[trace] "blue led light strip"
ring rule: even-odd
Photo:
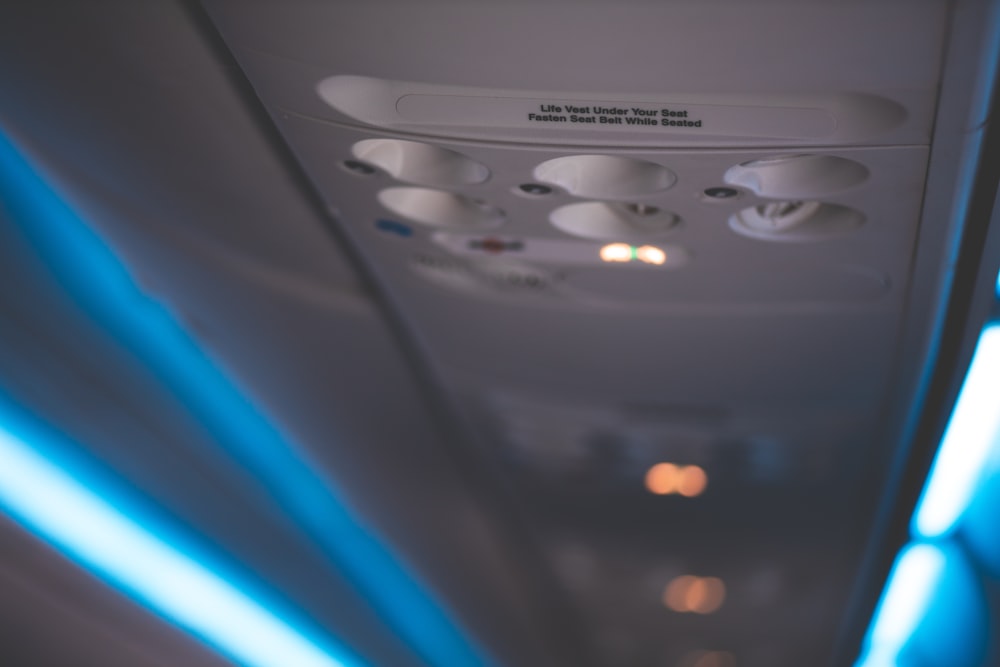
[[[982,481],[981,477],[993,457],[1000,456],[1000,324],[991,324],[982,332],[911,524],[911,534],[918,540],[936,539],[946,543],[970,505]],[[900,554],[887,582],[883,596],[875,612],[866,641],[866,650],[855,667],[897,667],[900,652],[913,637],[921,620],[928,611],[937,582],[948,565],[942,550],[931,544],[911,541]]]
[[[935,588],[945,568],[945,556],[937,547],[927,544],[911,544],[901,552],[890,574],[885,590],[876,610],[867,639],[867,650],[856,667],[895,667],[897,654],[910,638],[927,609]]]
[[[233,385],[165,308],[140,292],[123,264],[36,172],[4,135],[0,132],[0,202],[68,293],[103,327],[161,380],[211,433],[235,463],[247,469],[289,516],[293,517],[381,615],[395,634],[428,664],[443,667],[492,664],[479,647],[475,646],[439,603],[379,540],[349,512],[334,492],[332,483]]]
[[[0,429],[0,507],[79,562],[129,592],[152,609],[195,634],[248,667],[354,667],[361,664],[344,655],[334,657],[332,649],[321,649],[221,578],[153,536],[11,434]]]
[[[985,329],[981,335],[971,364],[950,419],[914,517],[913,532],[925,538],[943,536],[955,526],[974,494],[981,472],[1000,436],[1000,326],[994,325]]]

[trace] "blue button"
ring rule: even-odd
[[[376,228],[383,232],[397,235],[405,238],[413,235],[413,231],[411,227],[401,222],[390,220],[380,219],[375,222]]]

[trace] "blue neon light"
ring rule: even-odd
[[[334,650],[320,648],[221,578],[152,535],[60,469],[50,463],[9,432],[0,429],[0,507],[82,564],[123,588],[162,615],[199,636],[248,667],[354,667],[360,664],[345,654],[334,657]]]
[[[397,635],[430,665],[487,665],[491,663],[422,585],[370,531],[356,520],[338,499],[331,483],[228,379],[163,306],[143,295],[120,260],[37,174],[4,135],[0,134],[0,202],[70,295],[99,323],[156,375],[212,434],[236,464],[242,466],[300,525],[380,613]]]
[[[914,544],[905,548],[900,554],[890,574],[886,588],[876,610],[873,622],[867,639],[868,650],[856,667],[876,667],[896,665],[896,656],[909,639],[925,613],[935,588],[944,570],[945,557],[938,548],[928,544]]]
[[[855,667],[899,667],[902,650],[919,655],[917,664],[979,665],[987,612],[974,578],[969,575],[961,576],[966,556],[950,535],[968,513],[973,500],[981,491],[992,460],[1000,455],[1000,324],[991,324],[982,332],[920,500],[913,516],[911,531],[916,539],[935,539],[941,547],[913,541],[901,551],[872,620],[864,654]],[[953,580],[940,590],[951,588],[949,599],[932,599],[947,567]],[[949,565],[942,548],[952,549],[952,561]]]
[[[928,479],[923,495],[917,506],[913,527],[915,533],[926,538],[940,536],[948,532],[955,526],[974,494],[981,472],[1000,436],[1000,326],[994,325],[985,329],[981,335],[972,361]]]

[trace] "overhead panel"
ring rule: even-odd
[[[913,327],[908,314],[934,303],[936,286],[912,277],[941,273],[953,228],[921,217],[949,24],[948,3],[713,3],[710,10],[700,3],[294,3],[209,1],[204,4],[342,234],[353,244],[414,340],[482,458],[504,485],[559,583],[597,665],[822,665],[834,651],[889,463],[897,452],[894,400],[908,404],[913,388],[899,386],[900,368],[922,368],[930,319]]]

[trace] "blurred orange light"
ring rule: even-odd
[[[662,462],[654,465],[645,473],[645,485],[648,491],[657,495],[666,495],[677,494],[690,498],[698,496],[706,489],[708,481],[707,474],[699,465],[677,465],[672,463]]]
[[[647,489],[652,493],[658,495],[665,495],[677,492],[680,484],[683,480],[683,476],[680,468],[674,464],[668,463],[658,463],[650,468],[646,473],[645,482]]]
[[[635,257],[646,264],[663,265],[666,261],[667,257],[665,251],[659,248],[652,246],[640,246],[635,251]]]
[[[685,466],[681,469],[682,475],[677,487],[677,492],[686,497],[695,497],[701,494],[705,489],[707,485],[707,476],[705,472],[701,467],[694,465]]]
[[[725,586],[720,579],[713,577],[707,577],[698,579],[689,586],[685,595],[685,601],[688,610],[700,614],[709,614],[717,610],[723,603],[725,596]]]
[[[633,247],[627,244],[621,243],[614,243],[603,246],[600,250],[600,256],[603,261],[608,262],[630,262],[633,257]]]
[[[725,599],[725,585],[721,579],[714,577],[699,577],[691,575],[683,575],[672,580],[668,585],[663,594],[663,602],[671,610],[682,613],[689,612],[701,614],[711,614],[721,607]]]
[[[663,603],[670,609],[677,612],[685,612],[689,611],[687,603],[687,594],[688,590],[698,579],[698,577],[687,575],[683,575],[672,580],[668,585],[663,594]]]

